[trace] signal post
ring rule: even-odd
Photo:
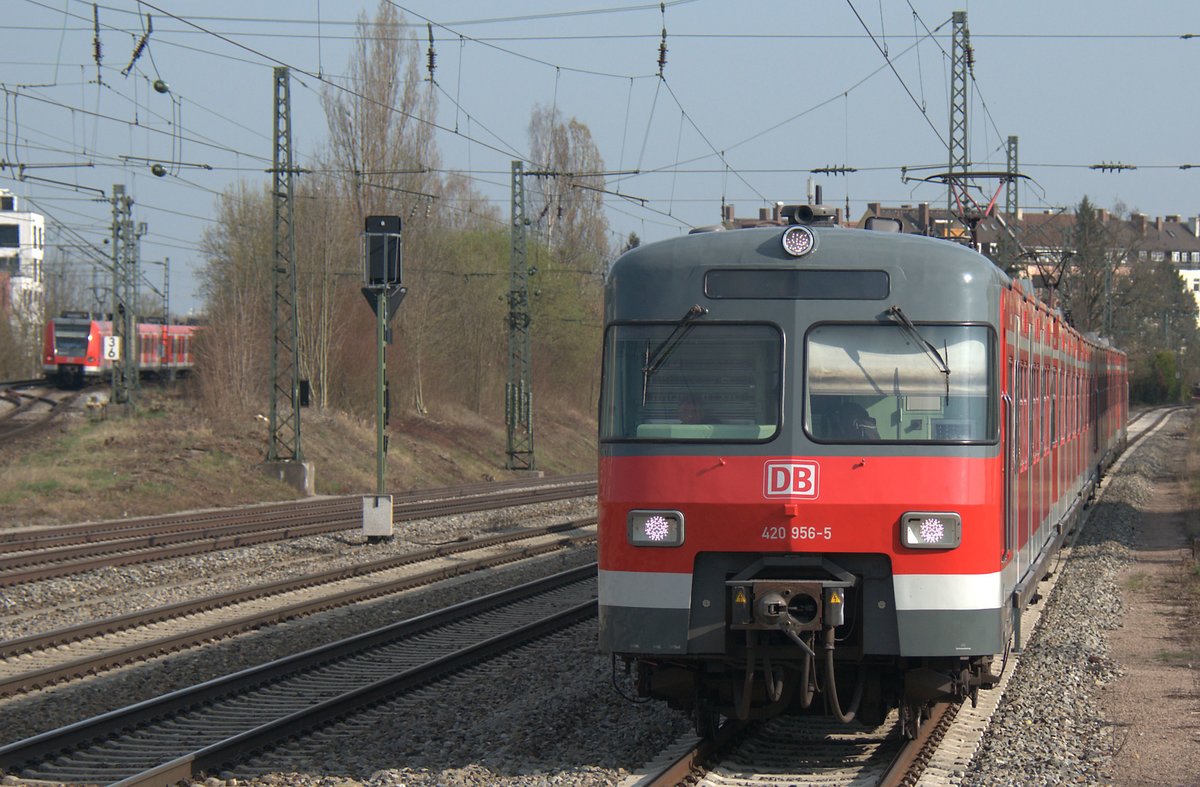
[[[386,454],[388,446],[386,427],[389,412],[386,373],[386,345],[391,339],[390,322],[407,292],[402,283],[402,250],[401,221],[399,216],[368,216],[365,223],[364,284],[362,292],[376,314],[377,376],[377,402],[376,411],[377,433],[377,494],[363,497],[363,532],[371,543],[389,541],[393,538],[392,496],[385,493]]]

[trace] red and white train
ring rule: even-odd
[[[112,335],[112,323],[85,312],[65,312],[60,316],[49,320],[45,326],[42,362],[44,375],[65,387],[80,387],[86,382],[109,378],[115,352],[113,342],[106,342]],[[139,374],[158,375],[186,373],[194,367],[193,339],[198,328],[192,325],[142,323],[137,325],[136,356]]]
[[[1021,612],[1106,468],[1124,446],[1128,391],[1125,355],[1097,338],[1083,335],[983,256],[954,242],[894,233],[802,224],[699,233],[638,247],[615,262],[607,284],[599,466],[599,619],[601,645],[634,671],[638,693],[692,712],[702,734],[712,731],[720,717],[755,718],[804,711],[875,722],[898,707],[911,735],[928,702],[969,697],[995,684],[998,660],[1020,636]]]

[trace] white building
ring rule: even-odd
[[[44,288],[43,269],[45,250],[45,221],[42,214],[18,211],[17,197],[10,190],[0,189],[0,316],[28,325],[38,326],[42,322]]]

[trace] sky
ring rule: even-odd
[[[1200,5],[1192,0],[1155,0],[1134,6],[1109,0],[975,2],[928,0],[601,2],[597,0],[527,0],[519,3],[401,0],[395,3],[426,55],[431,24],[436,55],[437,139],[443,169],[463,173],[507,217],[512,160],[530,161],[528,125],[534,107],[549,107],[588,126],[609,171],[605,209],[615,250],[632,231],[644,241],[662,240],[720,220],[722,203],[749,217],[774,203],[807,202],[810,181],[821,185],[824,201],[859,218],[869,203],[946,205],[946,187],[918,179],[948,170],[951,14],[966,10],[974,65],[968,92],[968,156],[973,170],[1004,170],[1007,138],[1017,137],[1021,207],[1031,211],[1071,209],[1085,196],[1100,207],[1188,217],[1200,215]],[[274,66],[291,68],[293,151],[300,166],[327,142],[320,93],[344,88],[359,13],[374,14],[376,0],[208,0],[203,3],[168,0],[1,0],[0,83],[4,98],[0,185],[18,194],[23,208],[46,214],[48,242],[67,258],[65,268],[87,276],[109,252],[112,185],[123,184],[134,200],[133,221],[147,224],[140,251],[147,280],[161,288],[163,262],[170,260],[171,312],[181,315],[204,308],[195,273],[204,262],[200,242],[222,193],[239,182],[269,184],[272,153]],[[977,198],[989,200],[998,183],[980,179]],[[98,17],[100,64],[94,58]],[[658,64],[665,28],[665,65]]]

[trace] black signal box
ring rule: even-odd
[[[390,287],[402,283],[402,249],[401,220],[399,216],[368,216],[365,221],[366,251],[365,279],[367,287]]]

